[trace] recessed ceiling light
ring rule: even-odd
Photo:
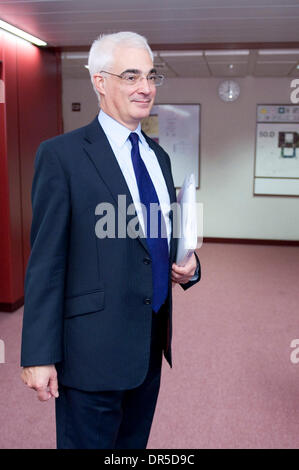
[[[190,57],[201,56],[204,54],[200,51],[163,51],[158,54],[162,57]]]
[[[38,46],[46,46],[47,44],[46,42],[22,30],[2,20],[0,20],[0,28],[1,28],[25,40]]]
[[[265,49],[263,50],[259,50],[258,53],[260,55],[297,55],[299,54],[299,50],[295,49],[272,49],[274,50],[269,49]]]
[[[228,56],[235,55],[242,56],[249,55],[249,50],[216,50],[212,51],[205,51],[205,56]]]
[[[81,60],[79,59],[88,59],[89,53],[87,52],[66,52],[62,54],[63,59]]]

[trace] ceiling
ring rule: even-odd
[[[84,52],[99,34],[127,30],[135,31],[146,36],[154,51],[156,50],[155,64],[160,71],[170,77],[221,77],[225,76],[242,77],[248,75],[259,76],[299,76],[299,71],[296,67],[299,62],[299,0],[98,0],[0,0],[0,18],[48,42],[50,46],[63,48],[63,70],[65,75],[79,78],[88,76],[88,71],[83,67],[87,60]]]
[[[163,74],[169,78],[175,77],[194,78],[223,77],[244,77],[249,75],[259,77],[299,77],[299,69],[296,68],[299,63],[299,49],[283,50],[239,50],[225,51],[221,50],[205,51],[160,51],[154,52],[155,57],[154,62],[155,66],[159,73]],[[62,65],[64,77],[71,78],[82,78],[89,77],[89,71],[83,66],[87,63],[88,53],[78,52],[62,52]]]
[[[299,40],[299,0],[107,0],[0,0],[0,17],[4,20],[12,23],[55,46],[88,45],[101,33],[113,32],[121,30],[133,30],[146,36],[151,44],[183,43],[246,42],[281,42]]]

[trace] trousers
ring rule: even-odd
[[[160,386],[163,342],[165,337],[165,313],[162,308],[158,313],[152,313],[152,321],[151,344],[149,365],[146,377],[142,384],[134,389],[117,391],[108,391],[88,392],[64,386],[59,383],[59,397],[55,399],[56,417],[56,431],[57,449],[146,449],[158,397]]]

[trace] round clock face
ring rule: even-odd
[[[238,84],[238,83],[232,80],[228,80],[223,82],[219,85],[218,92],[219,96],[223,101],[228,102],[232,102],[236,100],[239,97],[240,93],[240,88]]]

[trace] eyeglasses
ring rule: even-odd
[[[143,77],[146,78],[149,85],[157,87],[162,85],[164,79],[164,75],[159,75],[155,73],[150,73],[146,76],[138,72],[134,72],[126,71],[119,75],[106,71],[103,70],[99,73],[106,73],[110,75],[115,76],[123,80],[124,83],[130,86],[135,85],[141,81]]]

